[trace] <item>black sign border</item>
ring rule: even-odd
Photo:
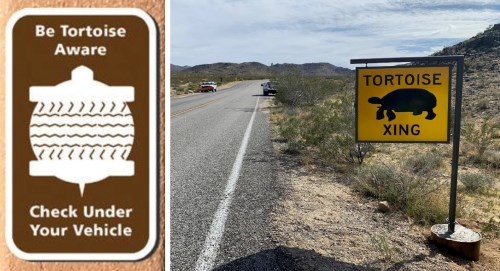
[[[355,99],[354,103],[355,117],[355,142],[360,143],[418,143],[442,143],[449,144],[450,142],[451,124],[450,126],[451,118],[451,93],[452,75],[453,65],[449,64],[447,65],[444,64],[440,65],[424,65],[402,66],[386,66],[364,67],[356,67],[355,88]],[[362,140],[358,140],[358,117],[359,119],[358,110],[358,95],[359,91],[358,87],[358,80],[359,70],[374,69],[400,68],[402,69],[409,68],[421,68],[419,67],[425,68],[448,67],[449,78],[448,83],[448,108],[446,128],[447,134],[445,142],[440,140],[432,141],[425,140],[419,141],[396,141],[392,140],[384,141]]]

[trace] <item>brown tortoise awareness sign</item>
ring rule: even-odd
[[[451,71],[450,66],[401,66],[399,67],[368,67],[356,69],[356,138],[358,142],[449,142],[449,120]]]
[[[157,239],[157,182],[158,178],[157,103],[157,28],[152,18],[142,10],[129,8],[107,9],[22,9],[9,19],[6,35],[6,242],[16,256],[28,260],[129,261],[143,259],[154,249]]]

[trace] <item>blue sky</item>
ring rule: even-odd
[[[489,26],[500,22],[500,0],[415,0],[295,0],[170,0],[170,49],[171,63],[178,65],[192,65],[222,62],[243,62],[256,61],[268,65],[272,63],[293,63],[328,62],[338,66],[353,68],[348,62],[352,58],[393,57],[426,56],[447,46],[453,45],[483,31]]]

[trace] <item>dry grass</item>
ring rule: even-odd
[[[459,186],[458,192],[459,208],[458,212],[460,218],[465,219],[475,220],[482,223],[487,223],[491,220],[500,222],[500,182],[498,177],[500,173],[498,168],[493,168],[483,167],[479,164],[465,163],[461,162],[459,169]],[[424,144],[378,144],[375,146],[376,152],[366,160],[366,164],[377,164],[382,163],[396,165],[406,158],[410,155],[414,156],[418,153],[427,154],[433,157],[440,157],[443,164],[434,176],[434,180],[449,186],[451,175],[451,144],[440,144],[436,145]],[[460,182],[460,177],[471,173],[488,176],[492,184],[484,189],[478,189],[485,192],[472,193],[464,184]],[[473,150],[464,151],[463,149],[460,159],[467,161],[467,157],[473,156]],[[449,196],[449,189],[444,189],[442,193],[441,197],[447,200]],[[498,143],[499,139],[495,139],[494,144]],[[492,147],[492,152],[496,149]]]

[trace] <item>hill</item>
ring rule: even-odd
[[[170,69],[172,73],[182,71],[187,69],[191,67],[189,66],[180,66],[172,64],[170,64]]]
[[[269,67],[263,64],[256,62],[232,63],[219,62],[221,63],[207,64],[197,65],[181,71],[181,73],[187,73],[205,75],[220,75],[245,77],[266,76],[269,71]]]
[[[483,32],[469,39],[459,43],[453,46],[447,47],[440,51],[433,54],[434,56],[463,54],[465,58],[464,89],[463,105],[465,114],[475,117],[498,117],[500,112],[500,48],[500,24],[495,24]]]
[[[340,67],[335,66],[329,63],[307,63],[303,64],[275,64],[270,67],[272,71],[278,72],[282,72],[286,71],[290,69],[295,69],[299,70],[302,74],[310,76],[320,76],[343,75],[353,75],[354,71],[346,68]]]
[[[195,74],[208,75],[217,75],[233,76],[243,78],[254,78],[258,77],[267,78],[272,76],[273,74],[295,69],[306,75],[313,76],[328,76],[339,75],[354,74],[354,71],[346,68],[338,67],[328,63],[316,63],[294,64],[274,64],[268,66],[258,62],[228,63],[220,62],[222,63],[206,64],[198,65],[181,70],[172,70],[173,73]]]

